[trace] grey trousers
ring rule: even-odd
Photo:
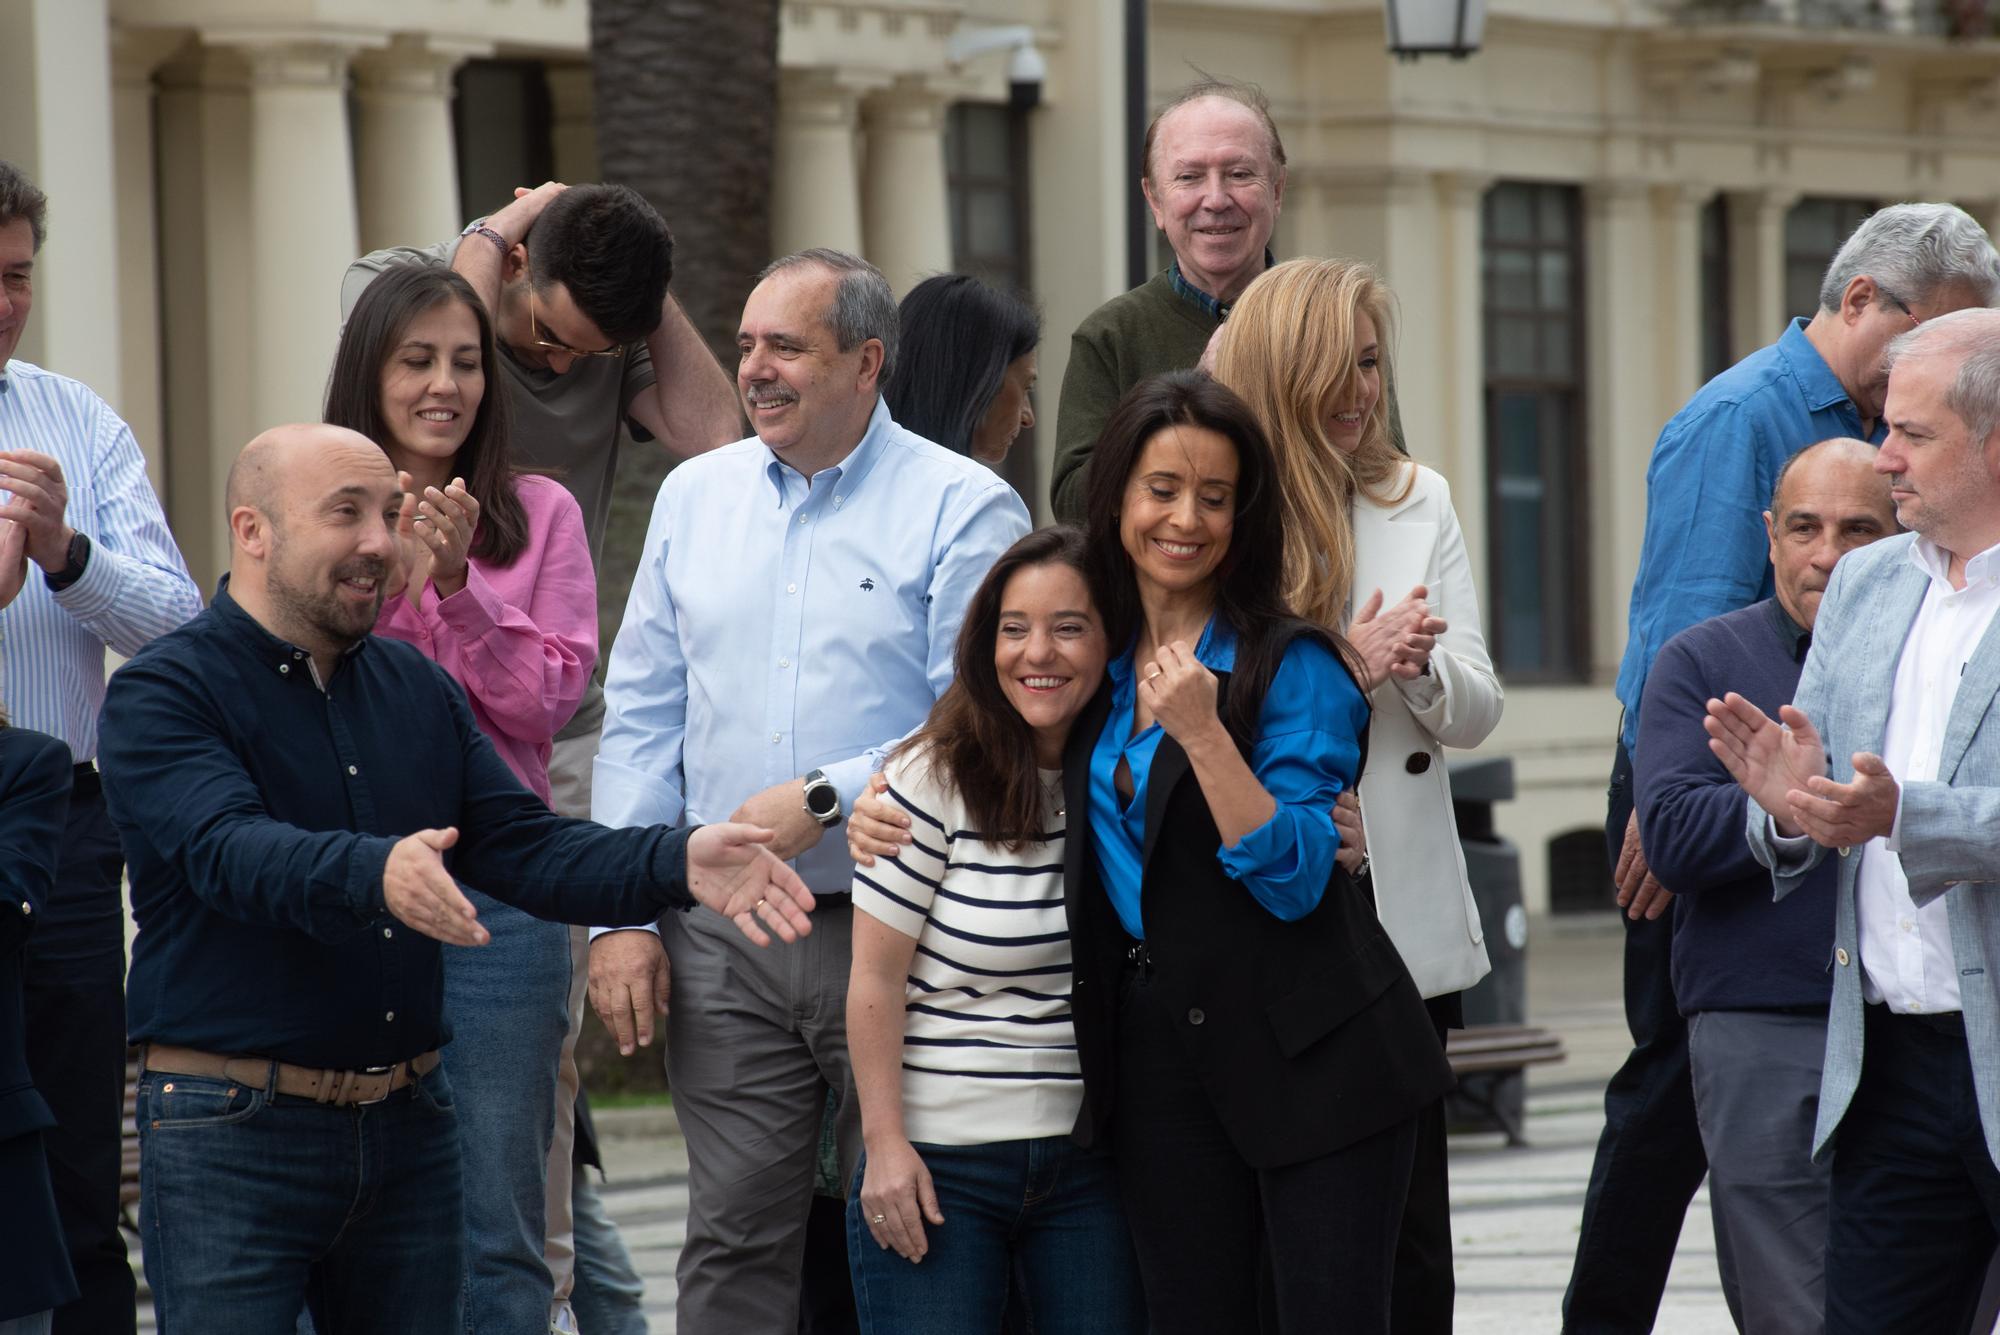
[[[802,1257],[828,1089],[836,1095],[835,1127],[843,1182],[852,1180],[860,1149],[859,1114],[846,1042],[845,1008],[851,952],[851,907],[844,896],[814,911],[812,933],[796,943],[754,947],[728,922],[711,913],[666,914],[661,929],[671,965],[666,1070],[688,1151],[690,1200],[684,1245],[677,1268],[677,1326],[682,1335],[780,1335],[797,1329]]]
[[[1762,1011],[1706,1011],[1690,1019],[1689,1038],[1696,1114],[1709,1163],[1709,1188],[1721,1283],[1737,1329],[1757,1335],[1816,1335],[1824,1329],[1825,1255],[1828,1228],[1829,1166],[1810,1160],[1828,1025],[1824,1016]]]

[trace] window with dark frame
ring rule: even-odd
[[[1834,256],[1861,221],[1880,207],[1878,201],[1827,197],[1809,197],[1799,200],[1787,213],[1785,224],[1785,294],[1787,315],[1811,318],[1820,308],[1819,287]]]
[[[1482,268],[1487,446],[1490,626],[1496,666],[1513,680],[1582,681],[1588,674],[1587,489],[1585,438],[1582,198],[1575,186],[1505,181],[1489,189],[1483,203]]]
[[[949,109],[946,139],[946,165],[954,268],[994,286],[1031,297],[1030,209],[1027,111],[1003,104],[959,103]],[[1022,431],[998,471],[1034,510],[1037,496],[1036,437],[1045,402],[1053,402],[1038,386],[1032,398],[1038,426]]]

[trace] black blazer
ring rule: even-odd
[[[0,1203],[0,1317],[0,1321],[62,1305],[76,1294],[38,1133],[55,1120],[33,1085],[26,1059],[23,1006],[24,944],[52,889],[72,783],[71,755],[64,743],[40,733],[0,725]]]
[[[1148,780],[1141,891],[1153,978],[1179,1016],[1185,1052],[1237,1152],[1254,1168],[1276,1167],[1328,1154],[1408,1118],[1448,1090],[1453,1080],[1419,993],[1363,891],[1338,866],[1318,907],[1297,922],[1281,922],[1226,873],[1215,854],[1222,841],[1185,751],[1168,735],[1159,742]],[[1074,724],[1065,753],[1065,896],[1074,957],[1073,1012],[1086,1093],[1074,1138],[1084,1146],[1108,1146],[1115,1090],[1118,991],[1126,936],[1102,886],[1089,822],[1089,759],[1111,709],[1108,682]],[[1218,707],[1226,703],[1231,674],[1219,673]]]

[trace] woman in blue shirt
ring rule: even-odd
[[[1338,636],[1293,616],[1282,600],[1284,527],[1271,451],[1252,413],[1232,392],[1197,372],[1143,381],[1122,401],[1093,450],[1088,508],[1092,586],[1113,649],[1106,687],[1074,727],[1065,757],[1067,805],[1078,814],[1065,855],[1065,893],[1075,957],[1074,1017],[1087,1091],[1076,1137],[1112,1149],[1157,1335],[1242,1329],[1258,1309],[1260,1252],[1268,1264],[1277,1331],[1387,1331],[1392,1257],[1414,1144],[1414,1115],[1451,1083],[1419,994],[1363,894],[1335,863],[1339,840],[1329,813],[1363,766],[1369,710]]]

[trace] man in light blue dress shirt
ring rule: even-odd
[[[172,539],[131,430],[90,387],[12,357],[33,307],[33,265],[45,237],[45,198],[13,165],[0,161],[0,562],[26,563],[21,593],[0,615],[5,710],[14,724],[61,738],[77,764],[55,883],[24,957],[28,1067],[58,1123],[44,1137],[60,1217],[82,1297],[55,1313],[54,1332],[129,1332],[135,1328],[135,1291],[118,1215],[125,1050],[122,853],[105,809],[94,762],[108,648],[126,657],[201,610],[200,596]]]
[[[894,363],[899,318],[892,290],[872,265],[839,251],[811,250],[774,262],[748,298],[739,333],[738,387],[755,436],[682,463],[662,486],[608,670],[606,727],[594,772],[592,818],[613,826],[739,818],[767,826],[821,903],[810,938],[760,952],[739,947],[734,933],[670,914],[662,935],[636,929],[597,935],[591,948],[590,999],[627,1054],[650,1041],[655,1009],[667,1009],[667,1069],[690,1158],[690,1213],[677,1275],[679,1329],[704,1335],[756,1335],[796,1329],[801,1255],[827,1089],[835,1092],[843,1180],[852,1179],[860,1126],[845,1036],[852,864],[837,830],[891,744],[917,726],[952,679],[954,645],[967,600],[996,557],[1031,526],[1021,499],[987,468],[898,427],[878,394]]]

